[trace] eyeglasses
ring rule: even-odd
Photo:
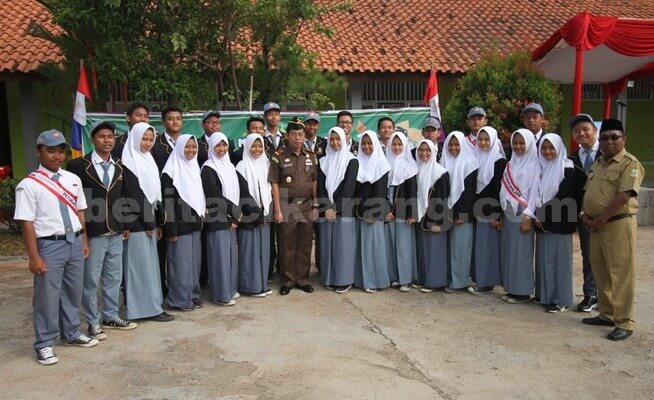
[[[599,140],[603,142],[609,141],[610,140],[614,142],[616,142],[624,137],[625,136],[620,135],[616,135],[614,134],[612,135],[604,135],[600,136]]]

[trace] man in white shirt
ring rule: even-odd
[[[272,154],[286,147],[285,133],[281,131],[280,127],[281,117],[281,107],[276,103],[270,102],[265,104],[263,109],[264,113],[264,118],[266,122],[266,127],[264,132],[264,136],[266,141],[266,147],[270,149]]]
[[[470,128],[470,132],[466,138],[466,142],[471,148],[476,148],[477,135],[480,129],[488,124],[487,115],[485,111],[482,107],[475,106],[470,109],[467,115],[466,124]]]
[[[59,336],[64,343],[84,347],[94,347],[99,341],[81,333],[78,311],[81,301],[84,258],[88,257],[89,251],[83,227],[85,222],[84,211],[87,207],[80,179],[75,175],[60,168],[66,158],[67,144],[62,133],[55,130],[41,132],[36,141],[37,154],[41,166],[21,181],[16,187],[16,207],[14,217],[20,223],[29,258],[29,271],[34,274],[33,318],[36,340],[34,344],[38,362],[43,365],[51,365],[59,362],[53,348],[55,339]]]
[[[534,134],[537,147],[543,132],[542,126],[545,121],[544,116],[544,112],[543,108],[540,104],[536,103],[530,103],[522,109],[521,119],[524,126],[528,129]]]

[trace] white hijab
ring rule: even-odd
[[[538,193],[536,197],[536,207],[540,207],[549,201],[555,196],[559,189],[560,183],[564,180],[565,168],[574,168],[573,163],[567,156],[567,151],[560,136],[554,133],[549,133],[541,136],[538,148],[538,158],[542,169],[541,178],[538,187]],[[550,161],[544,159],[541,153],[542,146],[545,141],[549,141],[554,147],[556,151],[556,157]]]
[[[226,154],[221,157],[215,154],[215,148],[219,143],[224,142],[229,146],[229,142],[227,137],[221,132],[214,132],[208,139],[208,158],[203,165],[213,169],[216,173],[221,183],[223,196],[234,204],[239,204],[240,196],[240,192],[239,183],[235,168],[230,161],[229,148]]]
[[[408,144],[408,137],[401,132],[395,131],[389,139],[389,145],[386,152],[388,162],[391,168],[389,176],[389,186],[398,186],[408,179],[414,176],[419,172],[415,161],[411,155],[411,149]],[[395,137],[399,138],[402,142],[403,148],[401,155],[395,155],[392,150],[392,144]]]
[[[271,186],[268,180],[269,171],[270,167],[270,163],[264,152],[260,157],[255,159],[251,154],[250,150],[255,140],[259,140],[265,150],[264,138],[259,134],[249,134],[246,138],[243,147],[243,158],[235,168],[241,174],[248,184],[248,190],[250,194],[264,211],[264,215],[268,216],[270,205],[272,201]]]
[[[505,211],[509,202],[512,206],[512,210],[517,211],[521,205],[523,210],[527,209],[527,205],[529,198],[534,196],[530,189],[537,187],[541,169],[538,158],[534,135],[530,130],[522,128],[514,131],[511,137],[511,144],[516,135],[523,136],[525,143],[525,154],[519,155],[514,151],[510,159],[507,164],[502,180],[502,187],[500,191],[500,204]],[[507,188],[513,187],[519,191],[519,193],[514,193]],[[521,194],[523,197],[517,198],[516,194]]]
[[[424,216],[426,212],[429,200],[429,194],[432,187],[447,171],[444,167],[439,164],[437,160],[437,156],[438,150],[432,140],[422,139],[416,147],[416,161],[419,168],[417,176],[417,202],[418,220],[421,220]],[[431,151],[431,158],[426,162],[420,161],[418,153],[420,147],[423,143],[427,144]]]
[[[493,179],[495,170],[494,171],[496,161],[504,157],[500,150],[501,146],[496,129],[489,126],[483,126],[477,134],[477,139],[480,133],[485,132],[487,133],[490,139],[490,146],[488,150],[484,151],[480,149],[478,143],[474,150],[479,164],[476,194],[480,193],[490,182]]]
[[[361,135],[357,155],[359,166],[357,177],[357,181],[361,183],[373,183],[377,181],[385,174],[390,171],[390,166],[386,158],[376,133],[370,130],[367,130]],[[362,149],[362,143],[365,136],[368,136],[372,142],[373,148],[372,154],[369,156],[364,153]]]
[[[460,131],[453,131],[446,137],[443,148],[441,163],[449,171],[451,187],[450,194],[448,201],[448,207],[452,208],[456,203],[465,189],[465,178],[470,174],[479,168],[479,164],[475,155],[472,147],[465,145],[466,138],[464,133]],[[456,138],[459,142],[460,152],[456,157],[451,155],[448,150],[448,145],[452,138]]]
[[[148,129],[151,129],[156,141],[156,136],[154,128],[151,125],[141,122],[134,125],[131,129],[121,155],[122,164],[132,172],[137,177],[139,186],[143,192],[148,201],[152,204],[162,200],[161,182],[159,178],[159,171],[156,163],[150,152],[141,152],[140,147],[142,138]]]
[[[341,148],[337,151],[333,150],[330,144],[326,147],[326,156],[320,160],[320,167],[326,178],[325,184],[330,202],[334,203],[333,194],[345,177],[346,172],[350,161],[355,158],[349,150],[347,145],[344,131],[339,127],[333,127],[329,132],[328,137],[328,141],[332,133],[337,133],[341,141]]]
[[[179,194],[180,198],[190,206],[199,216],[203,217],[206,212],[206,200],[203,189],[199,166],[197,160],[197,152],[191,160],[187,160],[184,154],[185,147],[189,140],[195,141],[197,146],[197,140],[193,135],[187,134],[182,134],[176,139],[174,147],[161,173],[166,174],[172,179],[173,185]]]

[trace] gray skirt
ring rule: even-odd
[[[268,290],[268,277],[270,258],[270,225],[263,225],[252,230],[250,229],[237,229],[238,245],[238,272],[239,276],[238,285],[239,291],[248,294],[256,294],[264,292]]]
[[[194,307],[192,299],[199,298],[199,294],[193,293],[199,285],[199,276],[201,265],[202,252],[201,237],[201,232],[198,231],[178,236],[175,242],[168,242],[167,251],[167,276],[168,292],[166,298],[166,304],[171,307],[186,309]]]
[[[454,225],[449,231],[449,237],[450,241],[449,250],[450,261],[449,286],[454,289],[460,289],[467,286],[470,275],[472,260],[474,224],[469,222],[458,225]]]
[[[491,226],[488,222],[477,220],[475,227],[475,235],[472,274],[472,278],[478,287],[492,287],[497,285],[501,285],[500,260],[500,242],[501,232]]]
[[[398,220],[385,224],[385,234],[389,273],[389,278],[391,282],[397,282],[402,285],[408,284],[417,279],[416,240],[414,225],[408,225],[404,220]]]
[[[447,286],[448,282],[448,232],[435,233],[422,230],[418,228],[416,233],[418,273],[417,283],[429,288],[441,288]]]
[[[546,305],[554,304],[568,307],[573,305],[572,270],[572,234],[537,233],[536,238],[536,269],[537,273],[536,280],[536,297],[540,299],[540,303]]]
[[[137,319],[146,318],[158,315],[163,312],[162,307],[163,299],[157,249],[157,241],[156,236],[147,237],[146,232],[132,232],[124,243],[123,254],[123,260],[125,289],[126,319]]]
[[[356,224],[358,233],[355,275],[355,285],[360,288],[365,289],[379,289],[388,287],[390,284],[388,273],[388,261],[386,251],[384,231],[384,223],[380,221],[370,224],[365,221],[357,220]]]
[[[519,232],[520,222],[513,222],[508,218],[504,218],[504,224],[501,236],[501,262],[502,284],[504,288],[509,294],[516,295],[531,295],[534,289],[534,235],[533,226],[531,231],[527,233]]]
[[[208,283],[213,300],[225,303],[229,302],[236,293],[238,289],[238,272],[237,235],[236,230],[231,230],[225,229],[223,230],[208,231],[206,234],[207,258],[208,276]]]
[[[344,286],[353,284],[355,272],[356,240],[356,224],[354,218],[347,218],[337,217],[335,221],[323,221],[318,223],[319,241],[319,245],[320,273],[323,284],[329,286]]]

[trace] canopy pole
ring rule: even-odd
[[[603,85],[604,106],[603,110],[603,118],[605,119],[610,118],[611,114],[612,92],[612,85],[608,83]]]

